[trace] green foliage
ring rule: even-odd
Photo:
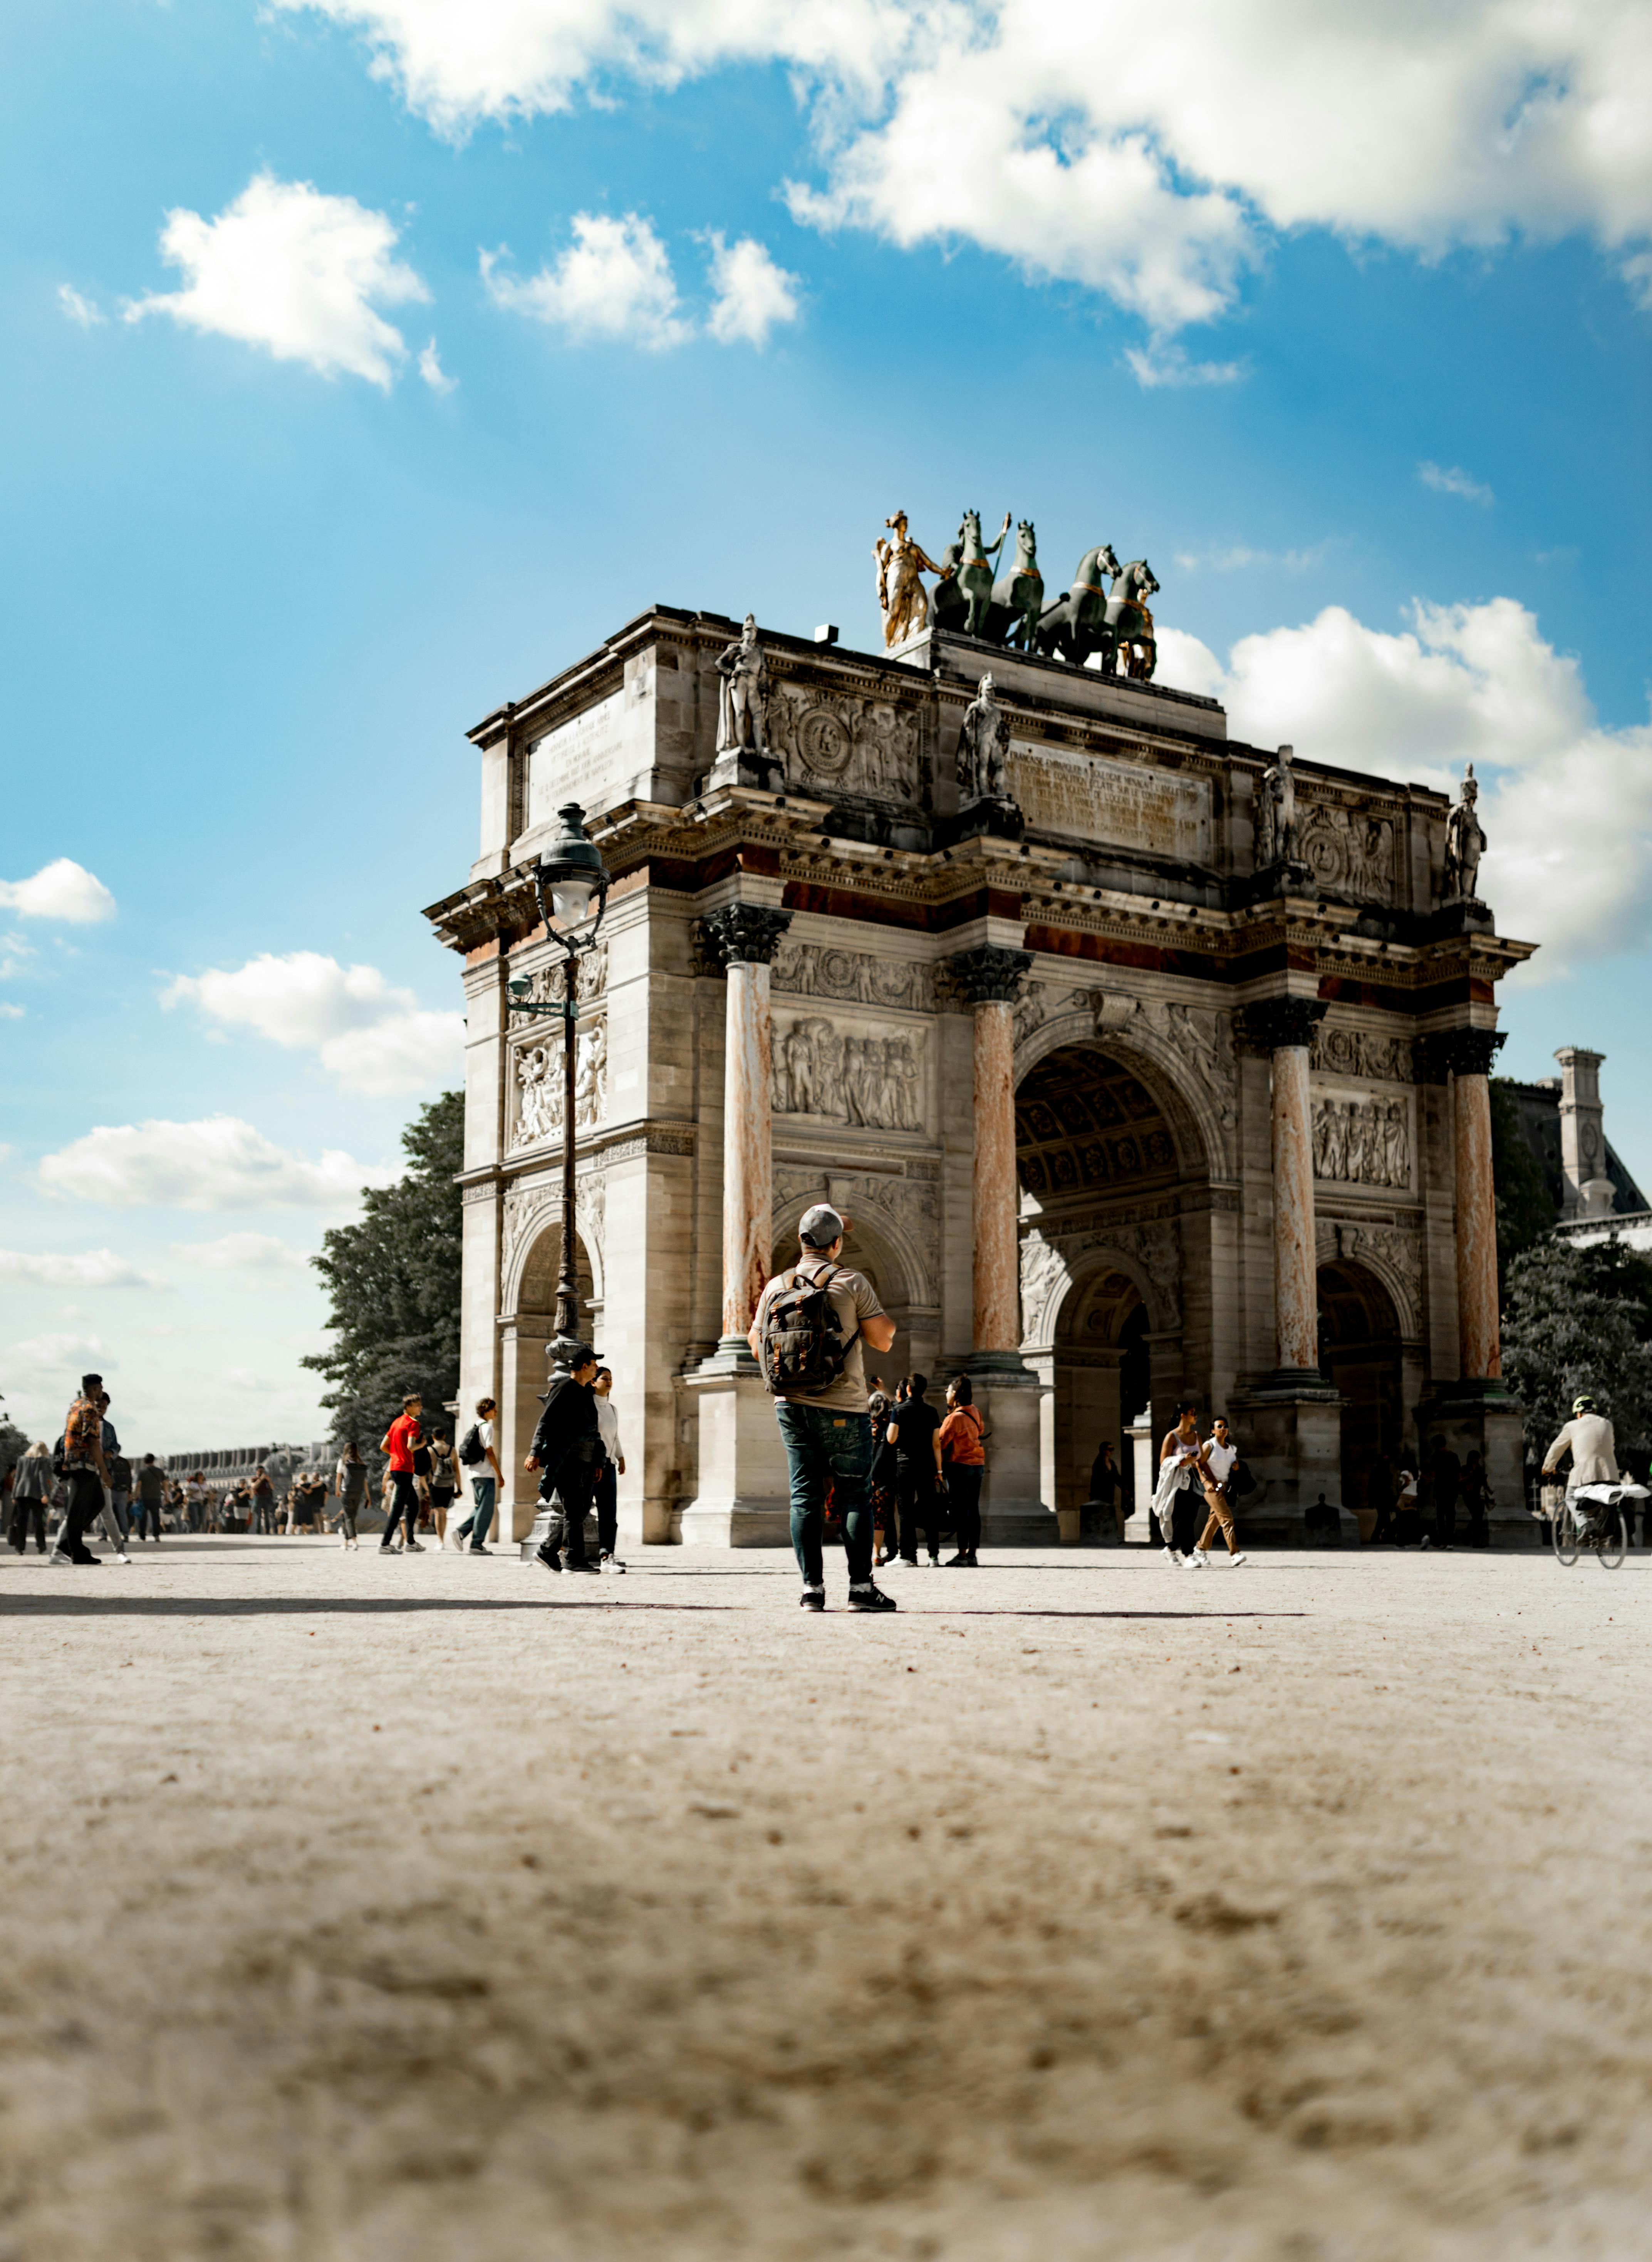
[[[33,1440],[7,1418],[0,1416],[0,1473],[14,1465],[28,1449]]]
[[[1493,1077],[1490,1084],[1499,1292],[1507,1298],[1510,1264],[1552,1232],[1556,1215],[1540,1158],[1526,1138],[1508,1079]]]
[[[1511,1266],[1503,1336],[1504,1376],[1527,1408],[1529,1437],[1540,1454],[1569,1416],[1573,1398],[1591,1391],[1614,1424],[1620,1458],[1627,1451],[1641,1467],[1652,1437],[1652,1263],[1616,1239],[1584,1247],[1567,1237],[1550,1235],[1516,1257]]]
[[[419,1391],[428,1418],[448,1425],[440,1409],[458,1391],[461,1262],[461,1199],[455,1176],[462,1167],[463,1093],[453,1091],[427,1106],[402,1136],[412,1165],[403,1178],[387,1189],[366,1192],[361,1221],[327,1231],[321,1254],[311,1260],[328,1285],[333,1346],[301,1362],[326,1376],[332,1386],[321,1402],[332,1409],[335,1438],[356,1437],[365,1454],[373,1452],[408,1392]]]

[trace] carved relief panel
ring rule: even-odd
[[[927,1013],[936,1010],[934,973],[928,965],[784,938],[777,946],[772,964],[771,990],[851,1003],[904,1008]]]
[[[778,1013],[774,1017],[772,1043],[772,1104],[776,1115],[812,1117],[848,1125],[908,1132],[923,1130],[927,1112],[927,1034],[921,1029],[898,1029],[865,1020],[848,1027],[821,1013],[790,1017]]]
[[[1414,1079],[1410,1045],[1401,1037],[1383,1036],[1322,1022],[1315,1027],[1310,1041],[1310,1068],[1349,1077],[1410,1084]]]
[[[560,1025],[552,1024],[552,1034],[517,1044],[511,1052],[512,1107],[509,1144],[512,1151],[561,1138],[564,1090],[563,1039]],[[576,1038],[574,1102],[576,1136],[595,1129],[605,1120],[607,1091],[606,1018],[598,1018],[580,1030]]]
[[[1320,803],[1309,805],[1298,818],[1298,854],[1320,887],[1369,902],[1389,904],[1394,897],[1395,828],[1392,820],[1336,803]]]
[[[1410,1099],[1385,1099],[1360,1094],[1320,1094],[1313,1101],[1313,1149],[1315,1176],[1321,1181],[1409,1190],[1412,1184],[1412,1137]]]
[[[826,693],[812,686],[782,683],[771,688],[766,722],[768,746],[783,763],[787,789],[826,800],[848,793],[913,804],[922,801],[920,722],[916,710],[888,701]]]

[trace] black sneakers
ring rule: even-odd
[[[563,1567],[559,1552],[543,1545],[535,1553],[534,1560],[546,1572],[560,1574]]]
[[[898,1606],[894,1598],[876,1588],[869,1581],[864,1587],[851,1587],[848,1596],[849,1608],[854,1610],[872,1612],[897,1610]]]
[[[804,1587],[800,1596],[800,1607],[818,1612],[825,1610],[824,1588]]]
[[[598,1565],[587,1559],[581,1559],[578,1560],[569,1560],[564,1567],[568,1573],[579,1574],[600,1575]]]

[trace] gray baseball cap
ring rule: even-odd
[[[800,1242],[812,1247],[827,1248],[843,1236],[845,1230],[844,1221],[836,1210],[828,1204],[819,1203],[807,1209],[799,1221],[798,1233]]]

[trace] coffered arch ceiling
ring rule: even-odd
[[[1017,1090],[1015,1102],[1019,1179],[1022,1190],[1047,1202],[1067,1192],[1174,1184],[1179,1173],[1176,1143],[1158,1101],[1131,1070],[1094,1047],[1071,1044],[1047,1055],[1030,1070]]]

